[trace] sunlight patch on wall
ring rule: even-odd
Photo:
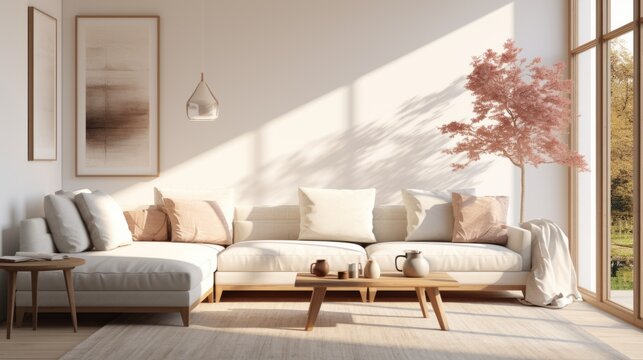
[[[259,126],[180,163],[163,169],[160,178],[136,183],[115,192],[115,196],[124,207],[132,207],[153,200],[152,186],[180,187],[192,189],[234,187],[240,204],[270,204],[297,203],[297,186],[313,186],[343,188],[374,187],[378,189],[378,203],[400,203],[400,188],[451,189],[476,187],[481,194],[510,194],[514,193],[515,173],[507,161],[494,158],[484,159],[464,171],[452,172],[449,166],[456,159],[441,152],[453,142],[437,132],[437,127],[449,121],[466,119],[471,116],[472,98],[464,87],[472,56],[480,54],[489,47],[500,49],[506,39],[514,36],[514,5],[510,3],[487,12],[461,26],[441,32],[427,24],[427,31],[441,34],[411,51],[355,77],[345,79],[345,83],[263,123]],[[373,64],[370,54],[350,54],[344,57],[347,69],[360,68],[362,64]],[[230,128],[247,119],[228,119]],[[312,81],[320,75],[311,74]]]

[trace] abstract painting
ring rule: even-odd
[[[28,143],[28,160],[56,160],[57,156],[57,20],[43,12],[33,7],[28,7],[28,14]]]
[[[159,116],[158,112],[159,32],[159,18],[155,16],[143,17],[106,17],[78,16],[76,20],[77,120],[76,126],[77,148],[76,168],[78,176],[159,176]]]

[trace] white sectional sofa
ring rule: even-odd
[[[180,312],[185,326],[189,325],[189,311],[204,299],[214,300],[219,301],[225,290],[292,290],[296,272],[309,272],[310,264],[319,259],[327,259],[332,271],[345,270],[348,263],[365,262],[370,257],[379,263],[383,272],[395,272],[394,258],[408,248],[421,250],[429,261],[432,271],[449,273],[461,283],[461,290],[524,290],[526,278],[531,266],[531,234],[524,229],[508,226],[509,240],[506,246],[487,244],[469,244],[445,242],[404,242],[406,234],[406,215],[404,206],[377,206],[373,213],[373,226],[377,243],[364,245],[345,242],[297,240],[299,231],[299,207],[293,206],[241,206],[236,208],[233,244],[225,248],[217,245],[168,242],[135,242],[131,245],[107,251],[90,251],[71,255],[86,259],[86,264],[75,269],[73,274],[78,312]],[[66,311],[68,307],[63,279],[59,273],[41,274],[39,282],[40,311]],[[55,248],[44,219],[29,219],[22,222],[20,251],[53,252]],[[31,310],[30,274],[20,273],[17,288],[17,319]],[[365,301],[367,289],[354,289],[360,291]],[[376,291],[385,289],[370,289],[372,299]]]

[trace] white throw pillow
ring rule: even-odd
[[[47,195],[44,199],[44,205],[45,217],[53,238],[57,251],[64,253],[76,253],[85,251],[91,249],[92,245],[89,235],[74,201],[75,194],[83,192],[89,192],[89,190],[80,190],[73,192],[67,192],[59,191],[54,194]]]
[[[309,188],[299,188],[300,224],[299,240],[323,240],[344,241],[360,243],[372,243],[376,241],[373,231],[373,211],[376,193],[376,189],[344,190]]]
[[[157,205],[164,206],[164,199],[198,200],[205,201],[211,201],[216,202],[225,218],[225,223],[228,228],[230,234],[233,235],[233,223],[235,206],[234,199],[234,193],[233,189],[228,188],[205,190],[198,190],[194,191],[178,189],[162,188],[155,188],[157,193],[155,199]]]
[[[130,231],[122,209],[111,196],[101,191],[95,191],[91,193],[83,193],[76,195],[75,202],[89,232],[90,237],[95,249],[101,251],[114,249],[121,246],[130,245],[132,242],[132,235]]]
[[[449,190],[432,190],[402,189],[402,194],[407,216],[407,232],[406,241],[451,241],[454,221],[451,199],[451,194],[454,192],[471,195],[475,194],[475,189]]]

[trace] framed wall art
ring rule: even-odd
[[[76,16],[76,172],[77,176],[158,176],[159,166],[159,16]]]
[[[57,19],[33,7],[28,7],[28,160],[32,161],[39,160],[57,160],[57,155],[57,25]]]

